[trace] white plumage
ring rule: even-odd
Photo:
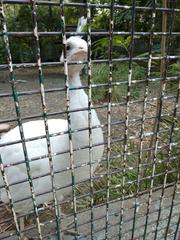
[[[24,182],[14,185],[10,187],[11,194],[14,202],[31,196],[29,184],[28,182],[25,162],[18,164],[17,163],[25,160],[21,142],[20,143],[7,146],[0,147],[0,152],[2,159],[4,165],[10,165],[4,169],[10,185],[16,182],[27,180]],[[32,161],[30,163],[32,177],[34,178],[33,183],[36,195],[48,191],[52,191],[52,188],[50,175],[42,177],[37,177],[50,172],[48,157],[43,159]],[[77,60],[78,61],[83,61],[87,59],[87,43],[79,37],[72,37],[67,40],[67,61]],[[42,139],[26,142],[27,151],[29,159],[36,158],[48,154],[46,138]],[[39,120],[35,121],[31,121],[23,124],[24,135],[26,139],[45,135],[45,128],[43,120]],[[70,110],[73,110],[88,107],[88,97],[82,88],[81,90],[70,90]],[[64,152],[69,150],[69,140],[68,133],[64,135],[60,135],[50,138],[52,153]],[[70,114],[72,130],[88,127],[88,111],[78,111]],[[78,132],[72,134],[73,148],[76,149],[81,148],[89,145],[89,130]],[[59,119],[48,119],[48,125],[50,134],[68,131],[68,125],[67,120]],[[70,167],[70,156],[68,152],[57,156],[53,156],[53,163],[54,171],[62,170]],[[81,86],[81,83],[79,73],[83,65],[73,65],[69,67],[69,81],[70,86]],[[55,181],[56,187],[60,188],[71,184],[71,170],[70,170],[55,174]],[[89,148],[73,152],[75,166],[81,165],[89,162]],[[8,143],[13,141],[20,140],[19,128],[15,127],[0,138],[0,144]],[[15,210],[19,213],[26,213],[33,209],[32,199],[30,197],[29,199],[15,203]],[[79,182],[90,177],[90,166],[85,166],[75,169],[75,181]],[[93,148],[93,158],[92,160],[96,162],[93,166],[94,171],[95,170],[103,154],[104,146],[100,145]],[[103,134],[101,128],[94,128],[92,131],[92,143],[95,144],[103,143]],[[51,201],[53,198],[52,193],[48,193],[36,197],[37,205]],[[57,192],[59,201],[66,195],[70,193],[72,188],[68,187],[62,189]],[[95,126],[101,124],[94,109],[92,111],[92,125]],[[1,188],[0,200],[6,203],[8,202],[8,198],[5,189]],[[4,185],[1,173],[0,175],[0,188]],[[63,61],[63,53],[60,60]],[[17,164],[14,166],[9,166],[13,164]]]

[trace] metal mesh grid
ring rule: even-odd
[[[13,100],[15,114],[8,115],[4,112],[0,123],[11,123],[13,127],[18,123],[20,135],[20,140],[0,144],[0,148],[22,143],[24,158],[11,165],[16,166],[22,163],[26,164],[27,178],[20,182],[29,182],[34,212],[30,217],[33,224],[26,224],[24,231],[20,228],[19,223],[20,216],[16,213],[14,205],[26,199],[14,200],[11,191],[11,187],[17,185],[18,181],[10,183],[6,174],[6,168],[11,167],[0,157],[0,167],[3,180],[3,184],[0,189],[6,189],[9,201],[9,213],[8,217],[0,219],[1,239],[22,239],[22,233],[32,236],[36,239],[47,239],[55,237],[59,239],[66,239],[65,233],[69,230],[74,240],[83,237],[90,239],[179,239],[180,213],[178,209],[180,203],[179,192],[180,163],[179,154],[179,121],[179,73],[169,76],[168,67],[171,61],[177,61],[180,56],[170,52],[173,37],[179,37],[180,32],[173,31],[175,16],[179,17],[180,11],[175,0],[167,8],[167,0],[159,7],[155,0],[148,6],[139,6],[137,1],[133,0],[130,5],[124,5],[112,0],[109,4],[95,3],[88,1],[84,3],[73,3],[61,1],[51,1],[1,0],[1,38],[4,43],[5,55],[8,61],[0,65],[1,72],[9,71],[10,77],[7,81],[11,87],[6,91],[0,91],[0,97],[2,104],[7,99]],[[71,66],[79,63],[75,62],[67,63],[67,37],[81,35],[86,37],[88,46],[87,61],[81,63],[87,66],[87,74],[88,81],[82,86],[70,86],[68,70]],[[36,198],[47,193],[46,189],[41,194],[35,194],[33,183],[35,179],[46,176],[46,174],[40,174],[34,177],[31,172],[31,163],[48,157],[53,198],[51,211],[43,206],[37,206]],[[7,11],[6,6],[31,5],[32,31],[9,32],[6,16]],[[10,41],[16,38],[32,37],[34,43],[36,62],[30,63],[14,63]],[[43,62],[41,57],[40,38],[45,38],[51,36],[62,37],[64,61]],[[61,27],[58,31],[38,31],[37,10],[39,6],[58,8]],[[87,31],[80,33],[67,31],[65,10],[72,7],[85,9],[87,20]],[[33,68],[39,71],[35,74],[38,79],[39,86],[32,90],[20,89],[15,78],[19,70]],[[93,8],[106,9],[110,12],[109,31],[92,31],[92,12]],[[86,164],[89,168],[90,180],[76,181],[76,170],[84,166],[75,162],[74,156],[76,152],[83,149],[88,149],[89,160]],[[64,65],[64,86],[46,87],[45,75],[49,68]],[[24,133],[23,126],[24,122],[43,118],[45,129],[45,135],[26,139]],[[92,47],[92,37],[108,37],[108,51],[107,58],[99,59],[91,59]],[[113,40],[115,36],[130,36],[129,57],[125,56],[113,58]],[[131,26],[130,31],[114,31],[115,12],[121,10],[129,10],[131,14],[130,22]],[[88,104],[85,108],[70,110],[70,92],[79,90],[84,89],[88,96]],[[42,156],[29,157],[26,143],[34,141],[45,138],[48,152]],[[30,97],[35,98],[38,94],[40,98],[40,113],[24,114],[21,100]],[[48,118],[60,117],[64,115],[68,123],[68,130],[51,134],[48,125]],[[92,71],[95,64],[108,64],[107,83],[93,83]],[[59,107],[48,112],[47,95],[65,93],[65,108],[59,111]],[[72,129],[71,113],[81,112],[88,111],[88,127],[77,129]],[[68,135],[69,143],[69,149],[59,152],[53,152],[51,148],[51,138],[62,135]],[[134,56],[135,42],[136,37],[149,37],[148,56]],[[151,14],[150,30],[146,32],[136,32],[136,17],[139,12],[145,14]],[[114,64],[127,62],[127,80],[119,81],[114,81]],[[89,143],[80,149],[73,146],[73,135],[76,131],[82,133],[88,130]],[[59,171],[53,168],[53,157],[68,153],[70,157],[70,165]],[[134,62],[146,62],[146,79],[133,79]],[[104,144],[105,150],[100,165],[94,173],[93,148]],[[71,182],[61,187],[56,187],[55,176],[58,172],[63,173],[70,170],[71,176]],[[107,88],[107,98],[102,102],[92,105],[93,90]],[[95,128],[102,128],[104,133],[104,142],[93,145],[92,134]],[[168,25],[160,32],[156,31],[157,14],[162,14],[162,20],[168,17]],[[99,126],[92,126],[92,110],[105,113]],[[163,51],[159,56],[154,56],[153,48],[156,37],[160,37]],[[127,86],[123,99],[116,102],[113,98],[113,88],[120,90]],[[58,200],[57,191],[71,187],[72,195],[62,200]],[[152,75],[153,61],[160,61],[161,65],[160,77]],[[137,98],[133,97],[135,83],[143,86],[141,93]],[[175,84],[176,90],[169,95],[167,89],[170,83]],[[152,89],[157,87],[159,83],[158,94],[151,94]],[[162,125],[167,118],[168,124],[163,129]],[[152,127],[147,128],[147,121],[151,122]],[[1,212],[5,208],[5,204],[1,203]],[[62,214],[60,207],[65,211],[66,215]],[[72,211],[67,211],[62,208],[70,208]]]

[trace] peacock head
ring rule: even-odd
[[[87,42],[79,37],[74,37],[74,36],[67,39],[66,48],[66,56],[67,62],[71,62],[74,61],[79,62],[79,64],[76,64],[70,65],[68,69],[69,73],[73,73],[71,74],[78,72],[83,68],[83,64],[80,63],[82,61],[86,61],[87,59]],[[64,55],[62,52],[60,59],[61,62],[65,61],[64,60]]]

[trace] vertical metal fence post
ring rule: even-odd
[[[176,231],[175,231],[173,240],[176,240],[180,238],[179,228],[180,226],[180,213],[179,216],[177,224]],[[167,233],[166,231],[166,235],[167,237]],[[166,237],[166,239],[167,239],[167,238]]]
[[[14,72],[12,62],[12,58],[10,48],[9,41],[7,33],[7,28],[5,16],[3,6],[3,1],[1,0],[0,3],[1,12],[3,27],[3,38],[6,51],[7,58],[9,71],[10,73],[10,80],[15,107],[17,118],[18,125],[23,149],[24,157],[27,173],[30,189],[31,193],[31,197],[33,202],[34,211],[36,219],[36,223],[38,232],[38,235],[39,239],[43,239],[42,238],[40,223],[38,211],[36,201],[34,189],[33,182],[31,174],[31,170],[29,162],[26,144],[26,140],[24,134],[22,123],[20,107],[19,103],[19,99],[18,94],[16,88]]]
[[[112,55],[113,51],[113,41],[114,21],[114,0],[111,1],[110,14],[109,33],[109,47],[108,51],[109,59],[109,68],[108,93],[108,97],[107,116],[107,161],[106,165],[107,179],[106,200],[106,220],[105,239],[107,240],[108,238],[108,234],[109,226],[108,228],[109,222],[109,211],[110,191],[110,166],[111,146],[111,113],[112,95],[112,91],[113,71]]]
[[[64,65],[64,73],[66,92],[66,108],[68,125],[68,129],[69,145],[70,163],[71,174],[72,184],[73,203],[74,222],[75,227],[75,231],[78,236],[77,212],[76,193],[75,173],[74,170],[74,157],[73,152],[72,133],[71,125],[70,110],[70,95],[69,82],[68,69],[68,65],[66,55],[66,43],[67,43],[65,22],[64,9],[64,1],[60,0],[60,13],[61,19],[62,35],[63,47]],[[76,239],[77,239],[76,235],[75,238]]]
[[[30,235],[35,228],[36,239],[50,239],[55,233],[59,240],[66,239],[65,234],[68,230],[73,228],[74,239],[78,239],[79,228],[87,239],[97,240],[104,239],[149,239],[160,240],[179,239],[180,216],[178,211],[179,201],[180,162],[178,153],[179,141],[178,136],[179,126],[178,119],[180,114],[179,109],[180,85],[178,72],[171,75],[170,68],[180,57],[178,52],[171,53],[171,45],[180,35],[176,25],[176,14],[180,13],[179,5],[176,0],[172,0],[167,5],[165,0],[159,1],[153,0],[144,5],[140,1],[132,0],[126,5],[113,0],[107,1],[81,0],[77,1],[29,0],[0,0],[0,15],[1,19],[0,34],[0,51],[3,42],[8,64],[0,64],[0,71],[6,69],[10,74],[11,91],[3,92],[0,88],[0,99],[12,98],[15,109],[15,116],[0,118],[0,124],[10,122],[14,126],[16,122],[19,128],[20,140],[9,142],[0,142],[0,149],[15,144],[22,144],[24,156],[20,163],[16,162],[9,165],[1,153],[0,158],[0,192],[6,193],[12,213],[5,221],[13,225],[10,232],[3,232],[2,240],[6,239],[11,236],[22,240],[24,232]],[[75,62],[69,64],[67,57],[67,37],[82,34],[87,40],[88,51],[87,58],[83,63],[88,66],[88,84],[71,88],[68,70],[71,64],[80,64]],[[46,211],[37,209],[36,198],[47,193],[46,189],[40,194],[36,194],[33,184],[36,179],[45,175],[51,179],[52,189],[48,193],[52,194],[53,204],[56,210],[52,220],[40,220],[39,215],[40,210],[46,215]],[[74,129],[71,117],[70,92],[84,88],[88,96],[88,105],[82,109],[73,109],[71,112],[86,111],[88,118],[86,127],[79,129]],[[44,62],[41,58],[40,40],[62,36],[64,61],[62,65],[58,60]],[[31,63],[26,62],[18,63],[12,60],[14,51],[11,39],[16,41],[18,36],[23,44],[23,38],[33,38],[36,55],[36,61]],[[6,17],[6,3],[8,7],[19,5],[26,6],[32,17],[32,23],[33,29],[28,31],[16,27],[16,17],[14,16],[14,24],[12,32],[9,27],[9,12]],[[39,89],[26,90],[16,85],[14,69],[32,67],[38,70]],[[26,199],[32,201],[36,224],[27,227],[22,231],[19,224],[15,205]],[[60,66],[64,65],[64,73],[65,87],[44,88],[44,66]],[[70,22],[65,20],[65,15],[68,8],[77,10],[80,14],[87,16],[87,31],[80,33],[67,31],[66,24]],[[23,122],[40,118],[44,120],[45,135],[29,139],[25,138]],[[22,115],[24,108],[20,104],[21,97],[39,95],[41,99],[41,111],[35,115]],[[65,92],[66,109],[62,111],[47,112],[46,97],[51,93]],[[47,10],[49,20],[54,17],[54,9],[60,11],[56,21],[60,20],[61,28],[51,31],[51,22],[47,22],[47,29],[41,32],[38,17],[43,7]],[[42,156],[28,157],[27,142],[45,138],[47,145],[47,153]],[[48,119],[64,115],[67,114],[68,128],[63,132],[53,134],[49,133]],[[65,218],[61,216],[60,205],[65,204],[70,205],[70,198],[59,201],[56,192],[71,187],[73,209]],[[54,153],[51,148],[51,137],[67,134],[69,141],[69,145],[67,151]],[[48,173],[35,176],[31,174],[31,163],[44,158],[49,159],[49,168]],[[8,168],[24,164],[27,172],[27,179],[10,182]],[[26,181],[30,187],[30,195],[25,199],[15,200],[11,188]],[[92,59],[93,48],[98,40],[108,40],[105,44],[108,51],[108,58],[105,53],[102,58]],[[130,36],[131,40],[127,57],[120,51],[116,54],[115,40],[119,37],[125,39]],[[100,145],[104,145],[107,154],[101,159],[101,165],[96,174],[93,158],[94,149]],[[53,157],[62,154],[68,154],[69,167],[59,170],[55,169],[53,165]],[[89,138],[87,146],[74,148],[72,140],[76,132],[86,133]],[[93,28],[94,20],[97,21],[95,8],[108,16],[105,29]],[[56,187],[55,174],[65,174],[67,170],[71,181],[65,186]],[[74,154],[82,149],[87,151],[89,162],[82,164],[76,164]],[[93,131],[102,126],[106,140],[102,143],[94,144]],[[138,45],[139,39],[148,43],[147,52],[137,56],[134,48]],[[97,88],[106,94],[104,101],[93,104],[93,91]],[[102,81],[101,76],[96,80],[93,75],[94,71],[99,70],[100,64],[105,66],[107,82]],[[116,68],[126,67],[124,63],[128,63],[128,70],[127,79],[116,78]],[[88,172],[88,179],[80,181],[76,177],[76,170],[87,166]],[[130,30],[119,31],[115,21],[122,21],[127,12],[129,18],[121,25],[129,24]],[[102,121],[99,126],[93,126],[93,110],[100,110]],[[119,89],[123,92],[127,85],[127,94],[115,103],[113,91]],[[139,18],[139,14],[150,25],[143,31],[135,21]],[[134,63],[140,66],[143,61],[143,78],[134,77],[136,73]],[[162,38],[162,55],[156,55],[156,48]],[[48,232],[48,226],[55,222],[56,230]],[[160,85],[160,92],[151,90],[155,83]],[[136,86],[141,89],[138,97],[133,96]],[[120,106],[119,110],[121,119],[116,120],[116,109]],[[155,121],[154,130],[150,130],[151,121]],[[1,225],[5,219],[0,219],[0,239],[1,237]],[[23,61],[23,49],[21,49],[20,61]],[[131,112],[131,107],[138,109],[137,113]],[[0,209],[5,209],[5,203],[0,203]],[[172,91],[169,87],[170,83],[174,83]],[[117,13],[121,20],[115,19]],[[161,69],[156,66],[161,62]],[[119,126],[119,133],[114,133]],[[131,142],[136,146],[131,149]],[[113,164],[119,161],[118,167]],[[114,145],[120,148],[114,150]],[[84,186],[89,188],[81,190]],[[134,39],[138,36],[137,43]],[[73,225],[68,223],[73,220]],[[21,47],[20,42],[17,47]]]
[[[19,240],[21,240],[22,236],[21,230],[18,223],[17,216],[16,212],[15,212],[13,200],[11,196],[11,194],[8,181],[6,175],[2,160],[1,155],[0,156],[0,171],[2,175],[6,190],[9,200],[10,207],[12,212],[15,225],[16,229],[16,232]],[[0,10],[1,12],[1,8]]]
[[[149,41],[149,56],[147,70],[147,75],[145,88],[144,95],[143,103],[142,116],[141,128],[140,133],[140,141],[138,165],[137,182],[136,195],[135,200],[133,226],[131,239],[133,240],[134,238],[135,231],[136,217],[139,206],[139,200],[138,202],[141,181],[141,177],[145,177],[144,174],[145,171],[142,171],[143,159],[143,148],[144,132],[146,116],[147,108],[147,101],[149,90],[149,82],[151,73],[152,61],[152,50],[153,46],[154,32],[156,16],[156,0],[153,0],[153,6],[151,18],[151,33]]]
[[[42,70],[41,57],[41,53],[39,40],[38,29],[36,7],[36,0],[31,0],[32,13],[33,29],[33,34],[35,43],[36,51],[36,57],[38,69],[39,78],[40,92],[43,115],[44,126],[45,128],[46,139],[48,154],[50,172],[52,188],[54,206],[55,210],[56,220],[56,227],[58,239],[61,239],[60,226],[60,220],[61,220],[57,197],[56,190],[55,180],[53,163],[51,146],[50,141],[50,137],[48,124],[47,111],[45,96],[44,83],[44,78]]]
[[[134,42],[135,23],[135,16],[136,8],[135,10],[136,0],[133,0],[132,3],[132,9],[131,14],[132,12],[131,25],[131,41],[129,53],[129,60],[128,83],[127,89],[126,104],[126,113],[125,126],[124,141],[123,146],[124,144],[123,157],[123,170],[122,187],[122,191],[121,210],[120,216],[119,235],[119,240],[123,239],[122,238],[123,219],[124,209],[125,188],[125,184],[126,176],[125,177],[126,171],[126,165],[128,146],[128,142],[129,124],[129,115],[130,99],[131,95],[132,77],[132,70],[133,60]]]
[[[160,218],[161,210],[161,206],[163,202],[164,190],[165,192],[167,178],[168,170],[167,168],[169,164],[170,160],[171,152],[173,145],[173,136],[175,124],[175,122],[177,118],[177,110],[179,106],[180,90],[180,80],[179,83],[177,92],[176,101],[173,114],[173,118],[170,132],[168,152],[168,161],[166,167],[166,171],[164,179],[164,185],[162,191],[161,197],[160,199],[159,214],[158,218]],[[173,195],[171,204],[170,211],[168,218],[168,222],[166,227],[164,239],[166,240],[168,235],[168,232],[171,220],[174,204],[174,202],[178,185],[180,183],[178,183],[180,179],[180,159],[179,162],[177,171],[176,182],[175,180]],[[174,235],[174,240],[176,239],[176,237],[178,229],[179,220],[178,219],[177,228],[177,229]],[[158,234],[158,220],[157,223],[156,230]]]
[[[170,225],[172,215],[173,211],[174,204],[175,198],[177,192],[178,184],[179,186],[180,174],[180,161],[179,159],[178,167],[177,171],[176,180],[174,184],[174,189],[172,198],[171,202],[170,211],[168,218],[168,222],[165,230],[165,234],[164,239],[166,240],[168,236],[168,233]],[[168,158],[168,160],[170,160],[172,144],[173,144],[172,141],[173,134],[175,123],[177,117],[177,113],[179,105],[180,91],[180,82],[179,80],[178,88],[177,92],[175,105],[173,115],[173,122],[171,128],[170,136],[169,141]],[[180,215],[177,223],[177,227],[174,236],[174,240],[176,240],[177,234],[178,234],[178,230],[180,222]],[[164,180],[164,189],[166,186],[166,176]],[[163,193],[162,191],[161,200],[163,197]],[[167,176],[167,173],[166,174]],[[179,235],[180,237],[180,234]]]
[[[91,73],[92,75],[91,68],[91,10],[90,6],[91,0],[87,0],[87,7],[86,5],[87,11],[87,38],[88,50],[88,54],[87,58],[88,62],[87,66],[88,68],[88,119],[89,137],[89,156],[90,174],[90,190],[91,204],[90,202],[91,208],[91,239],[94,240],[94,193],[93,174],[93,169],[92,160],[93,162],[92,156],[93,152],[92,145],[92,105],[92,84]]]
[[[154,178],[156,169],[157,161],[157,155],[159,140],[159,132],[161,119],[162,111],[163,100],[165,93],[166,86],[167,80],[167,70],[169,61],[167,57],[169,52],[170,43],[170,39],[173,27],[174,19],[174,11],[175,5],[174,3],[173,5],[171,17],[169,33],[168,35],[166,47],[166,53],[164,61],[165,62],[165,66],[163,74],[161,73],[163,77],[161,84],[161,87],[160,98],[158,102],[158,115],[156,116],[157,118],[155,121],[157,126],[155,132],[155,146],[153,156],[153,161],[151,178],[150,189],[148,199],[148,204],[147,208],[145,226],[143,239],[145,240],[146,239],[146,235],[150,210],[152,199],[153,190],[154,182]],[[155,239],[157,238],[157,234],[158,222],[160,217],[161,211],[159,207],[159,209],[158,216],[154,240]],[[160,202],[160,206],[161,206],[164,193],[163,186]],[[167,171],[165,175],[164,184],[166,181],[166,179]],[[175,0],[174,1],[175,4]]]
[[[173,112],[172,121],[169,137],[168,150],[168,160],[166,163],[166,172],[165,170],[163,185],[161,194],[160,199],[160,201],[158,215],[156,227],[154,240],[158,239],[157,238],[158,233],[158,229],[160,221],[161,214],[163,203],[164,195],[166,187],[167,180],[168,174],[168,170],[170,162],[171,153],[173,142],[173,135],[174,131],[175,123],[177,116],[177,110],[179,99],[179,86],[177,92],[176,100]],[[168,54],[170,45],[170,38],[173,28],[174,19],[174,15],[175,1],[173,1],[173,5],[170,22],[170,32],[167,44],[167,53],[165,54]],[[164,68],[166,68],[167,69],[162,72],[164,73],[165,71],[165,78],[167,75],[168,61],[166,60],[166,56],[163,57],[165,57]],[[164,51],[166,52],[166,48]]]
[[[161,38],[161,55],[162,57],[160,67],[160,72],[161,78],[163,78],[164,72],[165,70],[166,72],[165,66],[166,48],[166,42],[167,36],[165,35],[164,34]],[[162,14],[162,32],[167,32],[167,14],[168,14],[165,10]],[[155,142],[155,138],[154,135],[152,135],[149,146],[150,149],[153,148]],[[155,119],[154,125],[153,128],[153,132],[155,132],[157,131],[158,119]],[[159,112],[160,106],[160,100],[158,100],[157,103],[156,116]],[[162,0],[162,6],[165,8],[167,8],[167,5],[168,1],[166,0]],[[148,161],[151,161],[152,157],[152,153],[153,152],[149,151],[148,156]],[[160,88],[162,89],[163,86],[163,82],[160,82]]]

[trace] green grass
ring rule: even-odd
[[[92,98],[94,103],[108,101],[108,94],[109,72],[109,68],[108,64],[92,64],[92,81],[94,85],[92,89]],[[128,63],[113,63],[112,80],[113,83],[119,83],[119,86],[114,86],[112,83],[112,101],[121,101],[126,100],[127,92],[128,73],[129,69]],[[147,76],[147,66],[146,68],[136,63],[132,63],[132,80],[136,80],[136,83],[132,83],[131,88],[131,100],[138,99],[143,96],[144,88],[144,84],[138,81],[142,80],[146,80]],[[180,76],[180,72],[179,67],[180,64],[178,60],[177,62],[172,64],[168,67],[168,71],[167,76]],[[178,80],[170,82],[167,82],[166,92],[167,94],[176,92]],[[151,69],[151,77],[160,77],[160,66],[156,66],[156,67]],[[150,82],[149,85],[152,91],[158,91],[160,86],[159,82]],[[106,83],[107,86],[98,86]]]
[[[127,93],[128,70],[128,64],[124,63],[120,63],[122,64],[114,64],[113,67],[113,72],[112,74],[113,78],[113,82],[123,83],[119,86],[112,86],[112,101],[120,101],[124,99],[125,101]],[[96,64],[92,65],[92,80],[93,84],[108,84],[109,80],[109,66],[106,64]],[[108,98],[108,86],[104,87],[102,87],[96,86],[98,87],[93,87],[92,94],[93,102],[103,102],[107,100]],[[146,75],[146,73],[145,68],[138,65],[134,63],[133,66],[132,79],[134,80],[138,80],[145,79]],[[137,83],[133,83],[131,89],[131,96],[134,100],[135,99],[139,98],[141,91],[141,85]]]
[[[137,188],[137,180],[139,175],[141,179],[145,179],[140,182],[139,191],[150,190],[151,178],[153,171],[153,151],[150,159],[148,159],[148,152],[144,151],[142,155],[141,169],[139,173],[138,172],[139,155],[138,151],[140,147],[139,139],[128,140],[128,153],[125,163],[123,160],[124,142],[118,142],[111,144],[111,157],[114,156],[114,158],[110,160],[110,173],[112,173],[109,178],[110,184],[110,200],[136,194]],[[172,161],[168,161],[169,155],[169,149],[168,147],[171,127],[173,123],[173,116],[162,116],[160,123],[160,133],[158,141],[158,146],[164,146],[158,149],[156,157],[156,163],[153,187],[163,187],[164,181],[166,175],[166,184],[176,182],[177,172],[180,165],[178,157],[180,153],[180,149],[176,144],[171,147],[170,157]],[[94,181],[94,205],[106,202],[107,190],[107,164],[105,160],[96,172],[96,176],[100,176],[104,172],[104,176]],[[109,77],[109,68],[107,64],[94,64],[92,67],[92,80],[94,84],[101,84],[108,83]],[[113,64],[113,82],[128,82],[128,63]],[[112,101],[117,101],[119,102],[126,101],[127,89],[127,85],[122,85],[120,86],[112,87]],[[108,88],[102,87],[93,88],[92,96],[95,103],[100,102],[106,102],[108,99]],[[132,80],[139,80],[146,79],[146,68],[133,63]],[[140,99],[144,92],[144,85],[135,82],[131,87],[131,99]],[[174,102],[170,101],[163,101],[163,114],[171,113],[172,115],[174,108]],[[177,92],[177,81],[174,81],[173,86],[169,87],[169,85],[166,86],[165,95],[172,95],[176,96]],[[88,183],[78,186],[77,191],[79,195],[90,192],[90,182],[86,182]],[[78,208],[90,207],[91,200],[89,196],[82,199],[78,200]],[[149,92],[155,91],[153,96],[158,96],[159,92],[159,82],[151,82],[149,85]],[[148,116],[154,116],[156,111],[156,101],[153,104],[148,106]],[[129,126],[129,132],[136,133],[140,131],[140,125],[133,125]],[[178,131],[174,131],[172,138],[172,142],[177,143],[180,139],[178,135]],[[146,126],[146,131],[152,131],[153,121],[147,121]],[[143,148],[148,149],[150,142],[150,137],[147,137],[144,141]],[[141,109],[137,107],[136,109],[137,113],[130,112],[131,117],[142,114]],[[117,116],[119,113],[119,119],[121,119],[124,113],[122,109],[113,113]],[[180,128],[180,119],[177,117],[175,121],[175,128]],[[173,70],[173,76],[177,75],[177,64],[172,66]],[[121,134],[122,138],[124,133],[118,132],[117,126],[115,130],[115,135]],[[115,137],[112,129],[112,138]],[[124,165],[126,170],[123,172]],[[147,167],[143,166],[148,163]],[[125,184],[123,185],[123,179]],[[105,152],[105,157],[107,156]]]
[[[128,196],[135,195],[137,190],[137,184],[138,174],[142,180],[140,183],[139,189],[140,193],[141,191],[150,190],[151,178],[153,171],[153,153],[151,158],[147,161],[148,153],[146,150],[142,155],[142,166],[140,172],[138,173],[139,154],[138,153],[134,154],[140,147],[139,140],[135,139],[136,140],[128,140],[128,154],[124,163],[123,159],[124,143],[122,142],[118,142],[111,144],[111,157],[114,156],[114,158],[110,160],[110,173],[112,173],[109,178],[110,184],[110,200],[121,198],[124,194],[124,196]],[[180,165],[178,155],[179,157],[180,150],[177,145],[172,146],[170,154],[171,161],[168,161],[168,154],[169,148],[165,145],[169,143],[169,131],[160,133],[158,146],[165,146],[157,150],[155,172],[153,188],[159,187],[163,187],[165,176],[166,174],[166,184],[175,182],[177,177],[177,172]],[[97,205],[106,202],[107,180],[107,176],[105,175],[94,182],[94,204]],[[170,130],[173,122],[173,118],[168,116],[162,118],[160,126],[160,130]],[[90,207],[91,199],[89,196],[78,201],[78,208]],[[78,191],[79,195],[90,192],[90,182],[78,187]],[[107,164],[105,160],[96,172],[96,176],[100,176],[102,173],[107,173]],[[177,131],[174,131],[172,141],[173,142],[177,143],[180,139]],[[176,118],[175,123],[175,128],[180,128],[180,121]],[[148,148],[150,139],[149,137],[148,142],[146,138],[146,143],[143,147],[144,149]],[[149,163],[147,167],[143,166],[145,163]],[[123,177],[125,184],[123,189]],[[126,170],[123,172],[124,165]],[[115,157],[120,155],[120,157]]]

